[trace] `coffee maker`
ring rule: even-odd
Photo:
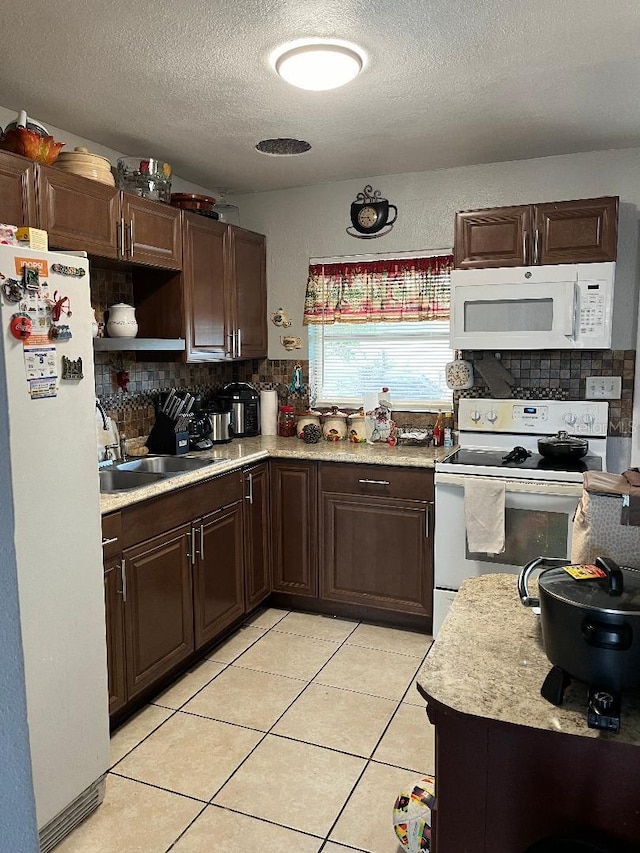
[[[212,424],[209,415],[203,409],[203,403],[201,394],[195,394],[191,417],[188,425],[189,439],[189,446],[190,450],[206,450],[212,447],[213,443],[210,437],[212,432]]]
[[[216,395],[218,402],[227,408],[231,413],[231,425],[234,437],[241,437],[258,436],[260,428],[259,393],[247,382],[234,382],[228,384]]]

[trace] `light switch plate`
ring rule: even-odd
[[[622,377],[618,376],[592,376],[586,378],[586,386],[585,397],[588,399],[602,400],[607,399],[621,399]]]

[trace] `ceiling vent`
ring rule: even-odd
[[[312,146],[307,141],[290,138],[272,138],[261,141],[255,146],[256,150],[262,153],[277,156],[289,156],[301,154],[310,150]]]

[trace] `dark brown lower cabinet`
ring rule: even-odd
[[[243,532],[242,503],[238,502],[230,506],[225,507],[204,517],[193,525],[191,532],[194,578],[195,647],[199,649],[218,635],[227,627],[244,614],[243,555]]]
[[[273,570],[272,585],[273,591],[310,596],[318,596],[317,559],[317,464],[313,462],[271,460],[271,483],[273,538]]]
[[[121,564],[121,558],[116,558],[105,562],[104,576],[106,630],[109,713],[113,714],[124,706],[127,700],[126,683],[124,628],[124,609]]]
[[[127,691],[129,699],[158,679],[194,651],[192,577],[188,546],[191,536],[191,525],[183,525],[124,551],[123,596],[125,604]]]
[[[262,463],[245,471],[244,535],[245,553],[245,608],[247,612],[251,611],[269,595],[271,590],[270,553],[269,475],[268,463]]]

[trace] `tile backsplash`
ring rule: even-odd
[[[150,353],[95,353],[96,393],[127,438],[148,434],[154,422],[154,400],[159,392],[175,387],[200,392],[207,399],[229,381],[247,381],[258,390],[276,388],[281,403],[293,404],[298,411],[308,407],[309,362],[301,360],[304,393],[290,391],[295,361],[262,359],[233,363],[185,364],[178,360],[172,361],[153,361]],[[553,350],[537,352],[511,350],[500,353],[501,364],[514,378],[513,397],[584,400],[586,376],[622,376],[622,399],[609,401],[609,435],[627,438],[631,433],[635,354],[634,350]],[[91,300],[99,323],[105,323],[108,307],[116,302],[133,303],[133,287],[130,272],[93,267],[91,273]],[[399,425],[418,427],[433,423],[434,415],[410,413],[395,413]],[[454,394],[455,403],[460,396],[490,397],[490,392],[476,369],[474,388]],[[124,393],[117,387],[116,374],[119,369],[129,372],[128,392]],[[473,363],[486,355],[479,351],[464,351],[463,357]]]

